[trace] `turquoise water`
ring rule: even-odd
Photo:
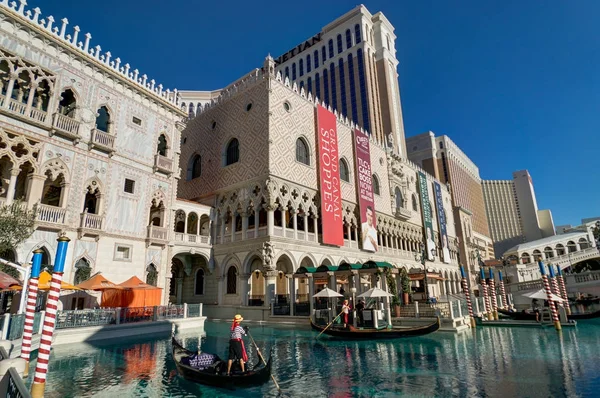
[[[588,321],[559,334],[553,329],[482,328],[460,334],[439,332],[420,338],[393,340],[382,342],[354,342],[333,340],[324,336],[315,341],[316,334],[307,327],[263,326],[249,323],[251,333],[263,351],[271,347],[274,358],[274,376],[289,397],[395,397],[399,396],[484,397],[587,397],[596,396],[600,388],[600,321]],[[186,381],[177,375],[170,353],[171,346],[169,338],[121,341],[118,345],[99,345],[75,344],[64,347],[59,346],[52,352],[45,397],[240,397],[277,396],[273,382],[251,389],[230,391],[211,388]],[[229,324],[206,322],[207,337],[202,340],[202,349],[226,356]],[[190,334],[180,338],[188,348],[195,349],[199,338]],[[249,349],[251,359],[256,358],[254,351]]]

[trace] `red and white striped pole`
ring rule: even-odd
[[[568,298],[566,287],[564,281],[564,279],[560,265],[556,264],[557,270],[557,276],[560,288],[561,293],[560,295],[566,302],[566,306],[565,304],[567,315],[571,315],[571,311],[569,303]]]
[[[499,281],[501,297],[501,304],[503,309],[508,309],[508,300],[506,294],[505,288],[502,271],[498,271],[499,275]]]
[[[489,320],[492,320],[491,313],[491,307],[489,299],[488,294],[487,286],[485,278],[485,272],[483,268],[480,268],[481,282],[484,305],[485,312]]]
[[[42,255],[44,251],[40,249],[36,249],[33,253],[31,276],[29,280],[28,295],[26,305],[25,320],[22,340],[21,353],[20,357],[26,361],[24,373],[24,377],[27,377],[29,373],[29,364],[31,349],[36,304],[37,300],[39,276],[41,268]],[[21,294],[26,294],[23,290]]]
[[[43,328],[39,346],[37,363],[35,371],[34,380],[31,390],[31,396],[34,398],[43,398],[44,393],[53,334],[55,327],[56,316],[60,294],[61,286],[69,239],[66,237],[62,237],[58,238],[58,245],[49,293],[47,298],[46,311],[45,317],[43,323]]]
[[[550,280],[552,291],[556,296],[560,297],[562,296],[560,290],[557,279],[554,274],[554,272],[552,264],[548,264],[548,267],[550,276]],[[558,310],[558,306],[562,307],[564,305],[561,303],[557,302],[556,304]]]
[[[491,298],[493,314],[493,318],[498,321],[497,302],[497,298],[495,286],[495,282],[494,277],[493,270],[490,266],[489,271],[489,281],[491,293]]]
[[[553,320],[556,330],[561,330],[561,325],[559,319],[557,310],[554,302],[552,299],[552,292],[548,278],[546,274],[544,263],[539,259],[538,263],[544,287],[547,297],[547,299],[552,316]]]
[[[463,266],[460,266],[461,278],[462,285],[463,291],[465,295],[469,314],[470,317],[471,327],[475,329],[476,325],[472,304],[470,294],[468,287],[465,271]]]

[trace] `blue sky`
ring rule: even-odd
[[[600,86],[600,37],[597,30],[597,16],[600,12],[600,2],[589,0],[572,2],[535,0],[473,1],[364,1],[371,12],[382,11],[396,28],[401,93],[407,137],[429,130],[450,136],[478,166],[483,179],[510,179],[514,170],[528,169],[533,178],[539,209],[552,209],[555,224],[576,224],[584,217],[600,216],[599,134]],[[208,90],[222,87],[261,64],[267,53],[277,56],[317,32],[326,24],[357,5],[354,1],[339,0],[326,2],[310,0],[299,2],[117,0],[29,0],[31,7],[40,6],[43,16],[52,14],[56,20],[67,17],[72,25],[92,34],[92,42],[170,88]]]

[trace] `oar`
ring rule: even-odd
[[[266,368],[267,364],[261,352],[249,331],[248,330],[248,335],[250,339],[255,347],[260,358],[265,366]],[[275,385],[279,392],[279,393],[283,393],[279,385],[271,372],[270,371],[270,375]]]
[[[317,339],[319,338],[321,334],[331,326],[344,311],[343,309],[342,311],[324,328],[319,335],[315,338]]]

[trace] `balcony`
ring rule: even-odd
[[[31,108],[28,112],[27,108],[27,104],[17,100],[13,99],[8,99],[8,111],[13,114],[22,119],[29,122],[33,121],[37,124],[45,124],[47,118],[47,114],[45,111],[35,108]],[[6,98],[2,98],[2,102],[0,102],[0,106],[3,106]]]
[[[179,242],[193,244],[210,244],[210,237],[211,236],[180,233],[175,232],[174,238],[175,242]]]
[[[157,226],[153,225],[149,225],[147,228],[146,246],[150,246],[152,244],[156,244],[162,246],[167,245],[169,232],[167,228]]]
[[[105,217],[100,215],[84,212],[80,216],[80,225],[78,229],[78,236],[80,240],[84,236],[94,236],[99,237],[101,232],[104,227],[104,221]]]
[[[397,207],[395,217],[401,220],[406,221],[410,219],[412,215],[412,211],[408,209],[401,207]]]
[[[99,150],[107,152],[111,157],[115,152],[114,148],[115,136],[100,130],[96,129],[91,129],[91,136],[89,144],[90,149],[96,148]]]
[[[66,210],[65,208],[57,207],[43,204],[39,204],[36,219],[37,222],[45,223],[50,224],[59,224],[59,228],[62,228],[65,222]]]
[[[60,113],[54,113],[52,121],[52,127],[50,133],[51,136],[55,134],[66,138],[74,141],[74,144],[77,144],[81,138],[79,134],[80,122]]]
[[[169,175],[173,174],[172,173],[173,167],[173,160],[159,154],[156,154],[154,160],[154,172],[158,171],[163,172]]]

